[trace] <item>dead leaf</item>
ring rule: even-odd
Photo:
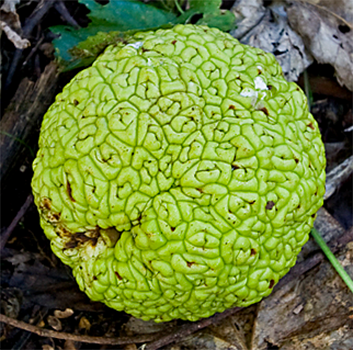
[[[76,350],[80,348],[81,347],[77,346],[76,342],[75,342],[71,340],[66,340],[64,344],[64,350]]]
[[[338,82],[353,91],[353,2],[349,0],[339,0],[335,1],[323,0],[274,0],[265,8],[262,0],[237,0],[233,6],[232,11],[236,17],[237,27],[231,34],[245,44],[260,48],[274,54],[282,67],[285,77],[291,81],[295,81],[301,72],[312,63],[314,57],[317,62],[332,65],[335,69]]]
[[[3,4],[0,9],[1,20],[0,23],[0,34],[3,30],[10,41],[14,44],[17,49],[24,49],[31,45],[30,44],[29,40],[25,39],[21,37],[22,32],[21,25],[18,14],[17,15],[15,5],[21,1],[18,0],[5,0]]]
[[[299,1],[304,1],[312,4],[326,9],[334,13],[348,22],[353,23],[353,3],[352,1],[342,0],[333,0],[335,1],[329,0],[301,0]]]
[[[4,0],[3,5],[2,3],[1,10],[2,10],[6,12],[16,12],[16,10],[15,6],[20,3],[20,0]]]
[[[54,312],[54,316],[60,319],[64,319],[69,317],[73,315],[74,313],[74,312],[71,308],[67,308],[63,311],[59,310],[55,310]]]
[[[245,44],[260,48],[267,52],[273,53],[281,66],[285,77],[290,81],[296,81],[301,73],[313,62],[313,58],[307,51],[301,37],[289,26],[286,11],[286,3],[280,0],[274,1],[266,8],[262,5],[262,1],[258,0],[241,0],[236,2],[231,11],[235,14],[237,21],[237,28],[231,34]]]
[[[335,73],[338,81],[341,85],[345,85],[349,90],[353,91],[353,25],[338,14],[337,13],[345,12],[342,8],[347,9],[349,7],[348,3],[352,4],[351,0],[341,0],[330,5],[338,12],[334,12],[330,9],[316,3],[296,0],[298,1],[288,1],[287,13],[289,22],[292,28],[302,37],[306,47],[314,58],[320,63],[329,64],[335,68]]]
[[[266,8],[263,5],[263,0],[239,0],[235,2],[235,3],[232,9],[236,19],[237,27],[230,33],[237,38],[241,38],[245,35],[257,25],[263,18],[266,12]]]
[[[137,346],[135,345],[137,344],[128,344],[124,346],[124,350],[138,350]]]
[[[245,348],[238,347],[219,337],[212,335],[205,331],[202,331],[187,337],[178,343],[179,347],[181,344],[181,348],[187,350],[196,350],[200,349],[209,350],[242,350]]]
[[[79,328],[80,330],[84,330],[89,331],[91,327],[91,324],[87,318],[83,316],[83,317],[80,318],[79,324]]]
[[[144,321],[140,319],[138,319],[134,317],[130,317],[128,321],[124,324],[124,329],[126,333],[130,335],[137,334],[147,334],[165,331],[170,328],[174,326],[176,326],[176,322],[172,321],[167,323],[157,323],[153,321]]]
[[[0,300],[1,312],[5,314],[7,316],[11,317],[15,319],[17,318],[20,312],[23,298],[22,291],[16,288],[2,288],[0,293],[1,297]]]
[[[44,344],[43,346],[42,344],[42,350],[55,350],[52,346],[48,344]]]
[[[62,330],[62,326],[61,322],[57,317],[49,315],[47,319],[48,323],[53,329],[57,331],[61,331]]]
[[[235,318],[229,317],[216,324],[209,326],[207,330],[211,332],[215,337],[226,341],[233,346],[238,350],[247,350],[246,340],[245,337],[244,332],[240,325],[235,322]]]
[[[11,28],[8,24],[0,20],[0,29],[4,31],[10,41],[14,44],[17,49],[24,49],[30,46],[30,44],[29,40],[25,39],[23,39],[13,30]]]

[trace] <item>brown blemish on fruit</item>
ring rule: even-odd
[[[315,129],[314,125],[310,122],[307,126],[313,130],[315,130]]]
[[[194,262],[187,262],[187,266],[190,267],[194,264],[196,263]]]
[[[173,40],[172,43],[174,46],[176,44],[177,40]]]
[[[122,280],[122,278],[118,272],[116,271],[114,271],[115,274],[119,280]]]
[[[269,287],[270,289],[273,288],[273,287],[275,283],[275,282],[272,278],[270,281]]]
[[[268,201],[265,208],[268,210],[270,210],[274,207],[275,203],[273,201],[269,201],[269,203]]]
[[[79,100],[78,102],[75,98],[75,100],[73,100],[73,103],[76,107],[79,103]]]
[[[255,249],[252,248],[251,250],[251,254],[249,255],[253,256],[257,254],[255,253],[257,253]]]
[[[67,183],[67,192],[69,197],[72,202],[75,202],[75,200],[72,196],[72,191],[71,186],[68,180]]]
[[[71,232],[61,225],[60,225],[56,227],[56,234],[62,238],[66,238],[71,236],[72,235]]]
[[[262,111],[266,116],[269,116],[269,113],[266,107],[264,107],[258,110]]]
[[[61,213],[52,213],[53,220],[54,219],[57,221],[60,219]]]
[[[61,213],[53,212],[48,211],[45,215],[46,215],[47,220],[51,223],[55,223],[59,222],[61,215]]]
[[[40,205],[42,211],[45,210],[49,211],[50,209],[51,211],[51,200],[49,198],[45,197],[43,198],[42,199]]]
[[[62,227],[61,226],[61,230],[64,231],[64,235],[63,232],[59,233],[60,237],[69,237],[69,241],[65,243],[65,248],[68,249],[73,249],[78,247],[88,242],[94,247],[97,243],[100,236],[100,227],[96,226],[97,227],[93,230],[88,230],[85,232],[80,232],[72,233],[70,232],[66,229]]]
[[[231,105],[230,104],[229,109],[234,110],[237,108],[233,105]]]

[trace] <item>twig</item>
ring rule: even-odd
[[[15,339],[17,340],[12,349],[21,350],[28,341],[33,333],[29,332],[22,332],[22,334],[19,338],[21,339]],[[34,323],[37,325],[41,322],[47,313],[46,309],[42,314],[39,309],[38,315],[34,317],[33,323]]]
[[[29,36],[33,29],[39,22],[53,4],[53,0],[42,0],[37,6],[33,12],[27,19],[23,27],[23,37],[26,38]],[[4,90],[6,90],[10,87],[12,83],[13,77],[16,71],[22,55],[23,51],[22,49],[16,49],[12,58],[12,62],[10,67],[8,73],[4,86]]]
[[[29,54],[23,63],[23,66],[25,66],[33,55],[35,54],[33,53],[36,53],[39,47],[43,41],[44,40],[44,36],[42,36],[37,42],[35,46],[34,46]]]
[[[20,220],[26,212],[29,207],[33,201],[33,197],[30,193],[27,198],[25,202],[20,209],[11,223],[2,235],[1,234],[0,241],[0,251],[2,251],[4,247],[12,232],[17,225]]]
[[[28,37],[31,33],[34,28],[48,11],[54,3],[54,0],[42,0],[37,6],[33,12],[26,20],[23,29],[23,36]]]
[[[235,307],[227,310],[222,313],[217,314],[213,316],[194,323],[186,323],[181,326],[176,330],[174,330],[168,334],[142,347],[140,347],[144,350],[156,350],[162,347],[172,343],[196,332],[197,331],[207,327],[212,324],[215,324],[224,319],[230,316],[243,309],[244,308]]]
[[[59,0],[60,1],[55,2],[54,7],[65,20],[69,24],[77,29],[81,28],[80,27],[78,23],[76,21],[70,14],[67,9],[63,1]]]
[[[152,334],[140,335],[132,337],[114,337],[110,338],[106,337],[89,336],[83,335],[77,335],[63,332],[59,332],[51,330],[41,328],[9,317],[2,314],[0,314],[0,322],[13,326],[17,328],[34,333],[42,337],[48,337],[58,339],[70,340],[79,342],[95,344],[118,345],[141,343],[152,341],[156,339],[156,334]]]

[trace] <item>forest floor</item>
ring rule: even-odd
[[[3,33],[1,37],[1,170],[1,302],[0,337],[2,349],[30,350],[35,349],[118,349],[133,350],[146,343],[145,349],[226,349],[249,350],[272,349],[329,349],[346,350],[353,349],[353,299],[351,293],[311,237],[300,254],[297,264],[275,288],[272,294],[259,303],[243,309],[236,308],[195,323],[176,321],[160,324],[138,320],[124,313],[107,308],[102,304],[90,301],[79,289],[70,271],[52,252],[48,241],[40,228],[38,215],[31,193],[32,163],[34,159],[42,117],[58,93],[79,70],[58,74],[52,43],[53,35],[48,29],[51,25],[68,24],[71,16],[81,28],[88,24],[87,9],[75,1],[66,1],[64,10],[59,8],[63,2],[55,1],[39,13],[38,6],[43,4],[39,1],[27,0],[18,6],[17,11],[23,31],[31,46],[22,50],[16,49]],[[298,78],[298,84],[304,89],[304,81],[309,82],[312,98],[310,110],[319,124],[326,151],[328,173],[336,169],[339,173],[333,185],[334,189],[320,210],[315,225],[348,273],[353,277],[352,159],[352,92],[338,84],[332,66],[315,62]],[[230,8],[235,1],[224,1],[223,8]],[[337,168],[342,162],[345,167]]]

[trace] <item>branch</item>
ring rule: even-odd
[[[0,252],[2,251],[13,230],[14,230],[18,223],[24,215],[33,201],[33,197],[30,193],[27,198],[25,202],[20,209],[11,223],[8,227],[2,235],[1,233],[0,242]]]
[[[197,322],[191,323],[186,323],[181,326],[176,330],[173,330],[168,334],[150,343],[143,347],[143,350],[156,350],[160,348],[183,338],[211,325],[211,324],[215,324],[224,319],[234,314],[243,309],[244,308],[236,307],[235,308],[229,309],[223,312]]]
[[[0,314],[0,322],[7,324],[38,335],[42,337],[48,337],[58,339],[70,340],[79,342],[95,344],[116,345],[122,345],[129,344],[142,343],[151,341],[155,340],[157,335],[155,334],[140,335],[132,337],[114,337],[110,338],[106,337],[89,336],[83,335],[77,335],[63,332],[59,332],[51,330],[41,328],[9,317],[2,314]]]

